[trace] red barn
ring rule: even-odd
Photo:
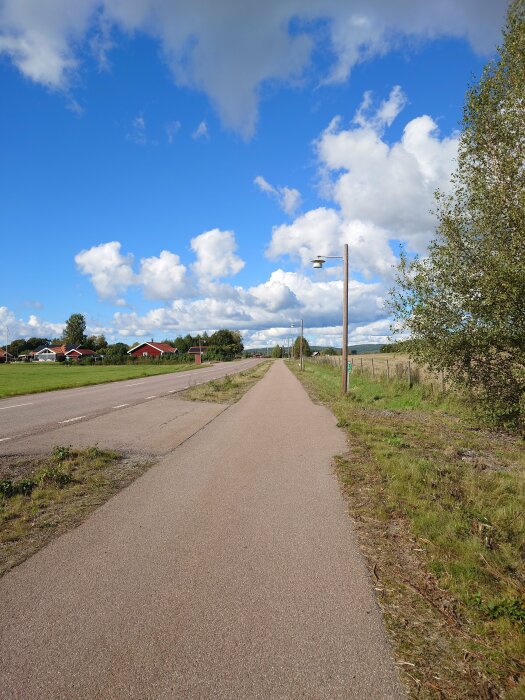
[[[178,354],[178,349],[173,347],[166,343],[157,343],[152,341],[142,343],[134,347],[127,352],[133,357],[157,357],[165,355],[173,355]]]

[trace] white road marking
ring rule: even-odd
[[[26,403],[8,406],[2,407],[1,406],[0,410],[5,410],[13,408],[25,406],[30,405],[32,405],[33,402],[29,402],[31,403]]]
[[[125,404],[121,404],[113,407],[113,409],[117,409],[128,406],[130,405],[127,403],[123,403]]]
[[[59,421],[60,424],[64,424],[79,420],[86,417],[85,415],[77,417],[76,417],[62,421]]]
[[[1,437],[0,442],[6,441],[14,438],[10,437],[7,437],[6,438],[2,438]]]
[[[145,397],[146,400],[156,398],[156,395],[151,396]]]
[[[140,382],[126,385],[128,386],[128,387],[140,385],[146,383],[144,381]]]

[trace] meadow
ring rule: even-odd
[[[472,415],[472,406],[458,394],[422,383],[409,386],[405,380],[391,379],[353,369],[346,398],[340,394],[340,369],[308,361],[302,373],[294,362],[291,366],[314,399],[328,405],[347,434],[350,451],[337,457],[335,467],[358,530],[359,542],[369,563],[371,576],[397,653],[398,663],[412,698],[525,698],[525,450],[522,436],[489,430]]]
[[[145,377],[168,373],[179,372],[199,368],[194,364],[144,364],[130,365],[90,365],[86,366],[61,363],[11,363],[0,365],[0,398],[97,384]]]

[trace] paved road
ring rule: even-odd
[[[345,450],[345,439],[328,410],[314,404],[281,361],[248,394],[161,460],[159,464],[95,512],[83,525],[62,537],[4,577],[0,583],[0,697],[42,699],[231,699],[344,698],[389,700],[403,697],[379,612],[331,464],[333,454]]]
[[[235,362],[219,363],[196,370],[160,375],[86,387],[34,394],[23,395],[0,400],[0,447],[3,443],[26,442],[28,437],[40,434],[118,411],[161,397],[173,394],[191,386],[250,368],[263,360],[257,359],[248,359]]]

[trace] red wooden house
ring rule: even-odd
[[[150,342],[144,342],[132,348],[128,352],[129,355],[136,358],[143,357],[158,357],[166,355],[177,355],[179,350],[166,343],[160,343],[152,341]]]

